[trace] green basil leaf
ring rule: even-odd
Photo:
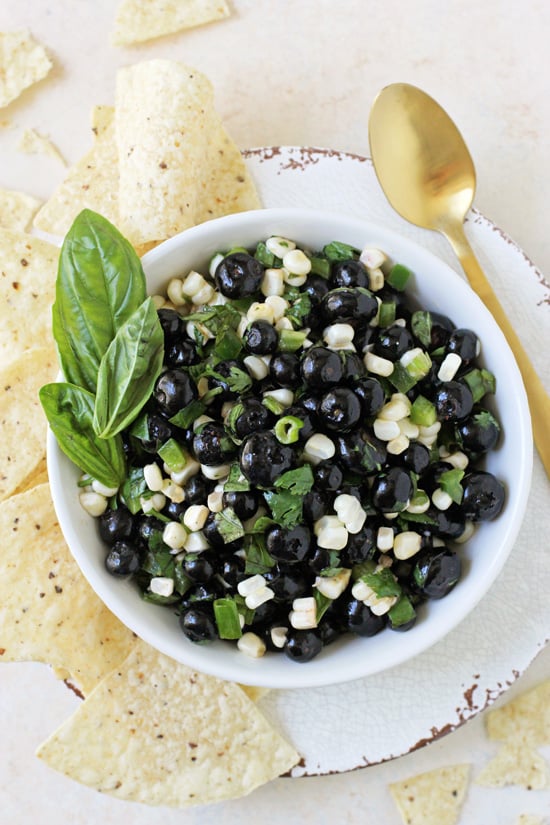
[[[42,387],[39,392],[40,400],[50,426],[62,451],[84,472],[109,487],[117,487],[123,482],[125,475],[125,461],[123,445],[120,436],[108,439],[101,439],[96,436],[93,427],[94,396],[82,388],[66,383],[52,383]]]
[[[162,368],[164,352],[164,335],[152,298],[147,298],[139,308],[120,328],[101,360],[98,377],[93,427],[99,437],[104,438],[112,437],[126,427],[135,419],[150,396],[157,378]]]
[[[83,210],[76,218],[66,237],[61,250],[56,285],[56,298],[53,308],[53,333],[58,349],[65,380],[94,392],[96,388],[99,364],[117,331],[146,299],[145,278],[140,260],[130,243],[103,217],[89,210]]]

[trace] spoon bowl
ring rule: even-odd
[[[380,185],[393,208],[405,219],[420,227],[441,232],[448,240],[460,261],[471,286],[489,309],[505,336],[519,366],[528,396],[535,442],[546,471],[550,477],[550,399],[516,333],[479,264],[464,232],[463,223],[475,195],[476,177],[473,161],[463,138],[455,124],[442,107],[426,93],[411,84],[397,83],[383,88],[373,103],[369,121],[369,137],[371,156]]]

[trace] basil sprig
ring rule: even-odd
[[[120,431],[135,419],[149,397],[163,364],[163,332],[152,299],[147,298],[145,276],[138,255],[118,230],[103,217],[89,210],[83,210],[76,218],[64,241],[60,256],[52,318],[53,333],[66,383],[45,385],[40,392],[40,400],[60,447],[79,468],[107,486],[119,486],[125,478],[125,459]]]
[[[124,451],[121,437],[102,439],[96,437],[93,427],[93,420],[95,400],[94,395],[83,388],[67,383],[59,382],[43,386],[39,392],[39,397],[51,428],[63,452],[84,472],[109,487],[118,487],[123,482],[125,474],[125,464]]]
[[[156,380],[162,368],[164,352],[164,336],[152,298],[148,298],[119,329],[100,362],[97,383],[97,390],[94,417],[94,430],[99,437],[104,439],[113,436],[129,425],[136,417],[151,394]]]

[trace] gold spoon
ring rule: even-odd
[[[416,87],[405,83],[397,83],[384,87],[374,101],[369,118],[369,137],[371,156],[380,185],[393,208],[405,219],[423,228],[439,231],[446,237],[457,255],[471,285],[495,318],[516,358],[524,383],[529,403],[535,442],[546,471],[550,477],[550,398],[477,260],[464,232],[463,221],[474,197],[476,182],[475,168],[467,147],[457,127],[444,110],[428,95]]]

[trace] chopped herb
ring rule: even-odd
[[[311,299],[308,293],[300,292],[296,298],[285,312],[285,315],[291,322],[296,329],[303,327],[303,321],[311,311]]]
[[[253,535],[265,533],[265,531],[276,523],[272,518],[266,516],[262,516],[254,522],[252,527],[249,531],[249,535]]]
[[[145,480],[142,467],[131,467],[120,491],[120,495],[123,502],[133,515],[137,514],[141,508],[140,498],[150,492]]]
[[[302,510],[303,500],[301,496],[298,496],[286,491],[282,492],[266,491],[264,497],[271,511],[274,520],[284,527],[292,528],[302,520]]]
[[[244,536],[245,532],[241,521],[232,508],[226,507],[222,510],[215,514],[214,521],[218,532],[223,539],[225,544],[230,543]]]
[[[155,593],[145,589],[141,594],[143,601],[157,605],[164,606],[172,605],[180,601],[181,597],[177,592],[169,596],[167,596]]]
[[[389,611],[388,614],[392,628],[399,627],[415,619],[416,617],[416,612],[408,596],[402,595]]]
[[[304,464],[303,466],[296,469],[285,472],[275,481],[275,486],[280,489],[287,490],[293,495],[302,496],[306,495],[312,489],[314,482],[314,477],[310,464]]]
[[[204,413],[206,407],[203,401],[195,399],[169,419],[170,423],[183,429],[187,429],[192,425],[194,421]]]
[[[323,249],[323,253],[330,262],[337,261],[342,261],[359,258],[358,257],[360,253],[359,250],[343,242],[333,241],[325,246]]]
[[[239,614],[243,617],[245,626],[253,623],[254,617],[254,610],[247,607],[244,597],[237,593],[233,598],[237,606]]]
[[[164,549],[160,549],[155,551],[149,550],[146,554],[142,565],[142,569],[153,577],[161,577],[174,578],[175,572],[175,557],[170,553],[170,549],[164,544]]]
[[[224,492],[238,492],[250,490],[250,484],[249,482],[242,473],[238,463],[231,464],[231,467],[227,479],[224,484]]]
[[[224,376],[219,373],[209,364],[202,375],[215,378],[228,387],[230,391],[239,394],[243,394],[250,390],[253,383],[252,379],[248,373],[235,366],[230,367],[229,376]]]
[[[266,246],[265,242],[259,242],[257,246],[255,251],[254,256],[265,268],[272,268],[274,263],[275,258],[274,254],[269,251]]]
[[[240,312],[229,303],[205,308],[190,314],[185,318],[186,322],[192,322],[201,324],[216,336],[228,329],[236,330],[240,322],[241,318]]]
[[[311,265],[311,273],[319,276],[327,280],[330,276],[331,268],[331,263],[326,257],[322,257],[318,255],[314,255],[310,257]]]
[[[231,328],[229,327],[224,329],[217,335],[213,353],[222,360],[230,360],[236,358],[242,350],[243,345],[241,337]]]
[[[320,621],[333,602],[333,600],[323,594],[315,587],[313,590],[313,597],[315,601],[316,607],[316,620],[318,625]]]
[[[379,598],[397,596],[401,596],[401,586],[389,568],[385,568],[376,572],[368,573],[361,576],[361,580],[370,587]]]
[[[371,573],[375,570],[376,564],[372,559],[368,559],[355,565],[352,569],[352,579],[356,581],[366,575]]]
[[[464,471],[460,469],[455,468],[453,469],[442,473],[439,479],[439,485],[443,491],[449,495],[454,503],[459,504],[461,503],[463,495],[463,489],[461,483],[464,476]]]
[[[432,340],[431,334],[432,326],[432,317],[429,311],[418,310],[413,313],[411,317],[411,329],[414,335],[424,347],[430,349]]]
[[[250,576],[258,574],[262,575],[272,568],[276,563],[266,548],[264,536],[259,534],[247,536],[245,573]]]

